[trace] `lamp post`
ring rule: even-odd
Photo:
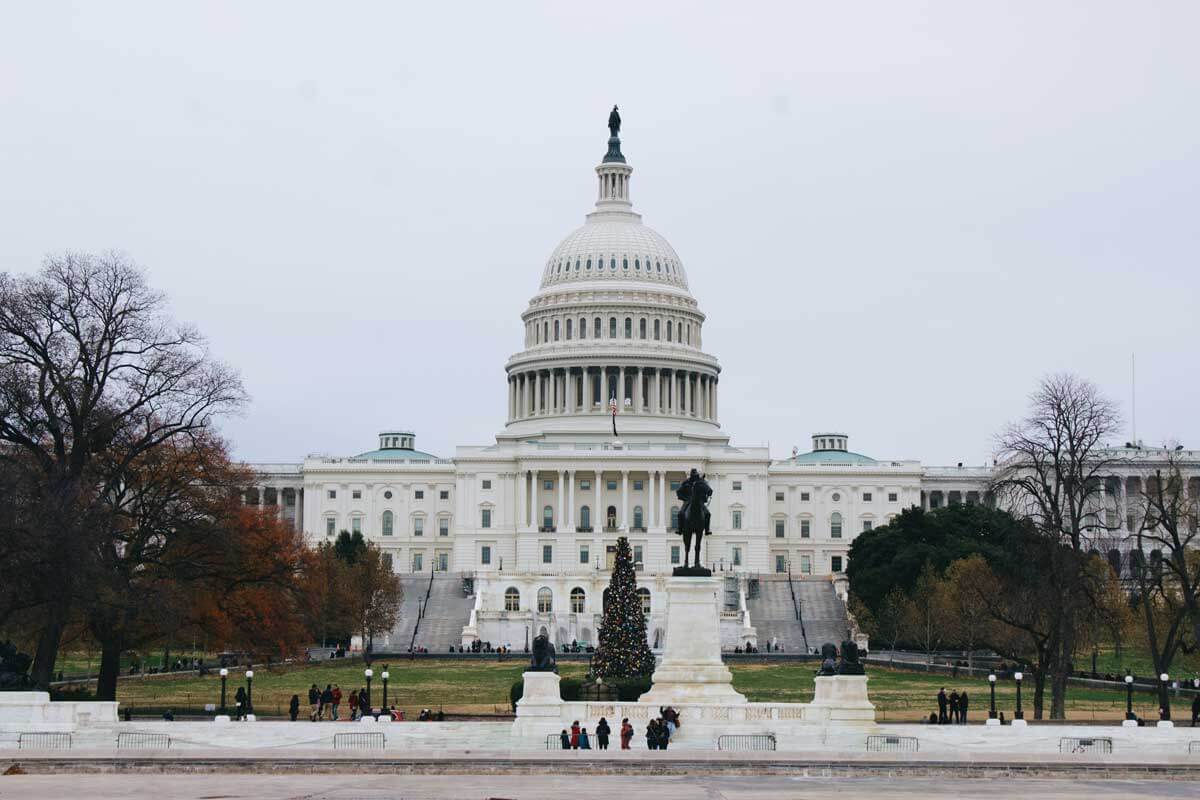
[[[1127,710],[1125,719],[1128,721],[1135,721],[1136,717],[1132,710],[1132,701],[1133,677],[1131,674],[1127,674],[1124,679],[1127,689]]]
[[[388,667],[386,664],[381,674],[383,685],[383,693],[382,706],[385,712],[388,710],[388,688],[389,674]]]
[[[1023,677],[1023,672],[1016,672],[1014,676],[1016,683],[1016,709],[1014,715],[1014,720],[1024,720],[1021,699],[1021,684]]]
[[[1169,679],[1169,675],[1165,672],[1159,675],[1160,689],[1159,693],[1161,702],[1160,711],[1160,721],[1169,721],[1171,717],[1169,696],[1167,690],[1167,683]]]
[[[364,671],[366,683],[367,707],[366,714],[372,714],[371,693],[371,681],[374,674],[373,669],[368,667]]]
[[[228,669],[223,667],[222,667],[219,671],[221,684],[220,695],[220,715],[227,715],[226,702],[227,695],[226,692]]]
[[[995,701],[995,687],[997,676],[993,673],[988,675],[988,679],[990,687],[990,702],[989,719],[997,719],[997,713]]]
[[[247,683],[246,709],[245,710],[247,715],[253,714],[252,693],[252,682],[254,674],[253,669],[248,669],[245,674]]]

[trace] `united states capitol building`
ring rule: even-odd
[[[675,534],[678,485],[695,466],[712,485],[712,534],[705,543],[704,561],[727,578],[722,637],[727,646],[772,640],[792,651],[845,633],[845,612],[840,594],[849,546],[858,533],[886,523],[906,507],[984,502],[990,468],[928,466],[913,460],[868,457],[852,450],[847,432],[813,432],[811,451],[774,461],[766,448],[737,446],[720,424],[721,365],[703,346],[707,318],[690,289],[684,263],[665,238],[642,222],[631,201],[632,169],[615,134],[595,172],[598,199],[581,226],[566,236],[543,263],[540,284],[523,313],[522,348],[507,360],[507,423],[492,444],[459,447],[451,459],[422,452],[413,429],[397,428],[380,432],[376,449],[346,457],[310,457],[296,464],[254,464],[261,483],[247,493],[247,502],[274,505],[314,543],[334,540],[340,531],[358,532],[379,547],[405,582],[404,619],[387,644],[397,649],[424,642],[430,649],[479,640],[518,647],[543,630],[556,642],[594,642],[618,536],[630,538],[653,646],[663,638],[665,579],[682,559],[682,539]],[[1132,478],[1116,477],[1111,489],[1117,513],[1122,512]],[[415,634],[416,616],[426,616],[425,634]],[[611,404],[616,403],[618,436],[613,431]],[[803,605],[809,628],[796,626]],[[1129,474],[1143,473],[1132,455]]]

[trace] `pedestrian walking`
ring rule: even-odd
[[[339,717],[339,708],[343,695],[339,685],[335,684],[332,693],[332,717],[334,721],[337,721]]]
[[[630,744],[634,734],[634,729],[627,718],[623,718],[620,731],[621,747],[622,750],[631,750]]]
[[[358,719],[358,692],[356,690],[349,693],[348,701],[351,721],[354,721]]]
[[[960,724],[967,724],[968,703],[969,701],[967,690],[964,689],[960,694],[959,699]]]
[[[606,719],[602,717],[597,725],[595,730],[598,750],[608,750],[609,738],[611,731]]]
[[[290,720],[294,722],[297,721],[300,708],[300,701],[297,694],[293,694],[289,704],[289,712]]]
[[[309,689],[308,696],[310,707],[310,721],[314,722],[318,720],[320,710],[319,706],[320,698],[320,692],[314,682]]]

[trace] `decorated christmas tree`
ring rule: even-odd
[[[603,678],[632,677],[650,675],[655,668],[655,660],[647,641],[646,624],[638,591],[631,550],[627,537],[620,537],[617,542],[616,556],[609,587],[605,593],[603,616],[599,632],[599,645],[592,662],[594,675]]]

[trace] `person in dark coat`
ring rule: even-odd
[[[294,694],[291,699],[289,705],[289,713],[291,722],[297,721],[300,707],[300,703],[298,695]]]
[[[957,691],[952,691],[949,697],[950,724],[959,724],[959,696]]]
[[[563,729],[560,735],[561,749],[566,750],[571,750],[571,739],[567,730]]]
[[[365,688],[360,690],[358,703],[360,714],[360,718],[369,715],[373,713],[369,703],[368,697]]]
[[[1200,718],[1200,694],[1197,694],[1194,698],[1191,708],[1192,717],[1191,720],[1193,728],[1197,727],[1197,723]]]
[[[659,736],[659,749],[667,751],[671,736],[671,726],[664,720],[659,720],[658,728]]]
[[[610,727],[605,718],[602,717],[597,725],[595,730],[598,750],[607,750],[611,731]]]
[[[968,701],[968,694],[965,689],[960,693],[959,700],[959,704],[960,724],[967,724]]]
[[[236,720],[243,720],[246,714],[246,703],[247,697],[245,687],[239,686],[235,694],[236,712]]]
[[[581,728],[579,738],[579,749],[584,750],[591,749],[589,738],[586,728]]]
[[[310,708],[310,721],[318,721],[320,710],[320,692],[316,684],[313,682],[308,693],[308,697]]]
[[[658,749],[658,736],[657,729],[658,723],[656,719],[652,719],[648,724],[646,730],[646,734],[647,746],[649,750],[654,750]]]
[[[321,717],[327,716],[333,720],[333,707],[334,697],[331,684],[327,684],[326,688],[321,694],[320,700],[321,708]]]
[[[948,721],[947,711],[948,703],[948,699],[943,686],[937,695],[938,713],[938,724],[946,724]]]

